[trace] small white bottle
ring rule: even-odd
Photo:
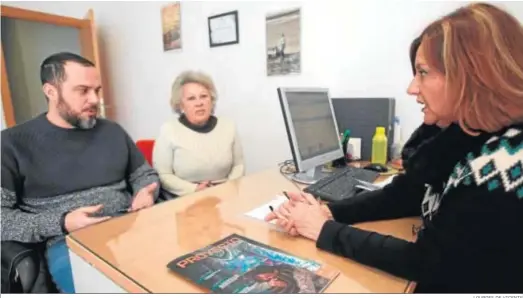
[[[394,137],[392,147],[392,156],[391,160],[401,159],[401,152],[403,148],[403,142],[401,136],[401,129],[399,117],[396,116],[393,123],[394,127]]]

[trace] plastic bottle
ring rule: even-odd
[[[394,119],[394,141],[393,139],[391,158],[393,160],[400,159],[401,157],[401,152],[403,148],[403,142],[401,136],[401,130],[400,121],[397,115]]]
[[[385,165],[387,162],[387,138],[385,134],[385,128],[383,127],[376,127],[376,132],[373,138],[372,143],[372,153],[371,162]]]

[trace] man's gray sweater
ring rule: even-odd
[[[158,175],[148,164],[127,133],[118,124],[99,118],[95,127],[88,130],[66,129],[55,126],[48,121],[45,113],[31,120],[1,132],[1,240],[31,243],[44,241],[64,235],[62,220],[65,214],[80,207],[104,204],[99,216],[113,215],[130,207],[134,195],[143,187],[155,182],[159,183]]]

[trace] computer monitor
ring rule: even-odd
[[[301,183],[311,184],[328,175],[321,170],[324,164],[337,159],[344,157],[342,146],[339,141],[337,124],[331,99],[327,88],[278,88],[278,93],[288,137],[294,162],[298,173],[294,175],[293,179]]]

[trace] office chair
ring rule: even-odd
[[[136,144],[138,148],[142,153],[147,161],[151,166],[153,165],[152,160],[152,156],[155,140],[147,139],[143,139],[145,140],[137,140]]]
[[[31,244],[12,241],[1,241],[1,293],[59,293],[52,280],[48,271],[46,260],[44,255],[45,247],[45,243]]]

